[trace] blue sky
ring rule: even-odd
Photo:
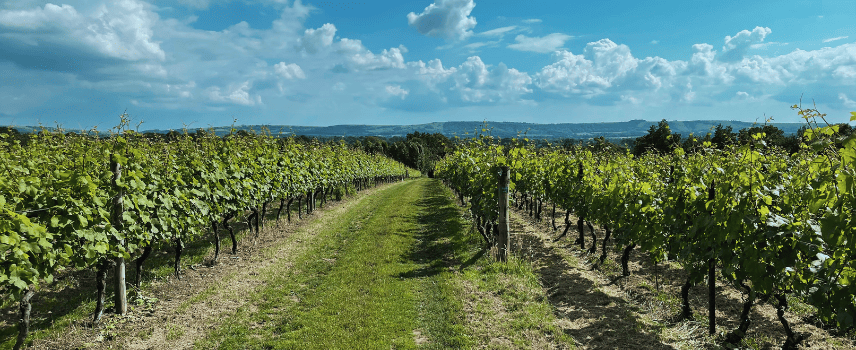
[[[438,121],[604,122],[637,119],[698,120],[707,119],[790,122],[802,121],[789,107],[803,98],[804,107],[815,103],[831,122],[845,122],[856,103],[856,0],[707,1],[508,1],[438,0],[414,1],[175,0],[59,1],[8,0],[0,4],[0,125],[60,125],[69,128],[111,128],[125,110],[142,129],[174,129],[243,124],[331,125],[342,124],[417,124]]]

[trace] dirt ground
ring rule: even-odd
[[[543,221],[537,223],[523,211],[514,209],[511,213],[512,246],[516,254],[534,262],[558,318],[566,332],[574,337],[581,349],[679,349],[720,348],[727,333],[737,328],[745,297],[740,291],[718,280],[716,288],[716,313],[717,335],[708,336],[706,316],[708,312],[708,286],[702,283],[691,288],[689,293],[692,310],[697,315],[704,315],[706,320],[680,320],[680,288],[686,278],[685,272],[675,263],[661,263],[656,266],[638,249],[632,252],[629,266],[632,276],[622,277],[621,266],[613,262],[620,260],[620,252],[616,252],[611,242],[607,244],[610,259],[602,266],[595,269],[605,231],[595,226],[595,233],[598,238],[598,250],[596,254],[590,254],[572,243],[579,237],[576,225],[577,218],[571,215],[571,228],[562,240],[554,241],[564,230],[564,213],[556,213],[555,218],[558,231],[554,232],[548,210]],[[780,349],[786,337],[782,324],[777,319],[775,306],[769,303],[757,303],[752,309],[750,316],[751,322],[746,338],[748,348],[769,349]],[[852,337],[838,336],[791,312],[785,312],[794,332],[809,336],[801,344],[802,349],[855,349],[856,345]],[[585,227],[586,249],[592,244],[589,229]]]

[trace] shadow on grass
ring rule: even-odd
[[[579,343],[590,349],[674,349],[674,347],[663,343],[657,338],[658,329],[654,326],[645,323],[633,313],[640,312],[638,308],[626,302],[623,298],[613,297],[600,290],[599,286],[583,276],[579,267],[571,267],[561,255],[545,245],[541,238],[528,234],[516,234],[515,238],[520,240],[513,245],[520,247],[526,259],[533,261],[536,267],[535,271],[546,290],[549,302],[553,305],[555,317],[568,321],[562,323],[563,331],[572,337]],[[512,231],[521,232],[523,228],[516,224]]]
[[[425,185],[421,198],[416,203],[420,213],[417,219],[418,224],[424,229],[415,236],[418,242],[409,254],[409,259],[422,266],[397,277],[410,278],[428,277],[455,269],[463,270],[476,262],[487,252],[483,249],[473,257],[462,263],[456,258],[456,253],[467,249],[468,243],[468,227],[461,222],[459,210],[451,199],[446,197],[447,191],[439,181],[431,181]]]

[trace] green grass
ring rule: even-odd
[[[254,307],[242,309],[194,346],[199,349],[466,349],[489,343],[494,335],[509,338],[510,348],[536,348],[544,345],[544,340],[562,343],[573,349],[573,340],[553,324],[555,317],[530,263],[513,257],[507,264],[493,261],[457,206],[448,198],[452,195],[437,180],[421,179],[389,187],[367,198],[346,213],[327,222],[323,231],[300,256],[295,257],[289,270],[280,261],[260,273],[269,283],[255,292],[249,303]],[[481,295],[500,297],[481,299],[465,291],[464,285],[475,286]],[[477,312],[485,322],[469,322],[467,312]],[[511,318],[495,319],[494,308],[502,308]],[[466,310],[465,303],[476,304],[476,310]],[[542,339],[541,343],[533,343],[532,338]]]
[[[330,220],[308,250],[294,261],[294,268],[288,270],[276,263],[260,273],[269,282],[253,296],[251,302],[258,310],[243,309],[204,340],[196,344],[197,348],[248,349],[266,349],[416,348],[416,339],[424,337],[430,345],[462,347],[467,341],[458,322],[463,320],[455,293],[446,282],[436,260],[431,260],[431,239],[420,222],[426,216],[437,215],[434,208],[421,202],[428,179],[394,185],[368,197],[343,215]]]

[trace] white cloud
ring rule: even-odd
[[[742,91],[737,91],[733,99],[739,101],[756,101],[759,99],[754,96],[750,95],[748,92]]]
[[[638,105],[642,103],[642,99],[633,96],[625,95],[621,95],[620,98],[623,101],[625,101],[635,105]]]
[[[518,35],[515,39],[516,43],[506,46],[509,48],[520,51],[528,51],[542,53],[546,53],[553,52],[562,47],[566,41],[572,38],[572,36],[560,33],[553,33],[543,37],[527,37],[524,35]]]
[[[399,97],[403,100],[408,95],[409,91],[401,88],[401,86],[397,85],[393,86],[388,84],[385,88],[386,92],[390,95]]]
[[[838,97],[842,104],[847,108],[856,108],[856,101],[849,99],[847,95],[843,93],[839,93]]]
[[[306,29],[302,38],[299,39],[298,50],[303,50],[310,54],[315,54],[321,49],[331,46],[337,30],[335,26],[331,23],[327,23],[317,29]]]
[[[221,89],[218,87],[210,87],[208,91],[209,100],[217,102],[226,102],[241,105],[252,106],[262,104],[261,96],[257,95],[253,97],[249,94],[250,82],[247,81],[239,85],[231,85],[228,89],[226,94],[221,93]]]
[[[720,60],[725,61],[738,61],[743,58],[750,47],[754,44],[763,42],[766,36],[772,32],[770,28],[758,26],[751,31],[743,30],[737,33],[734,37],[726,36]]]
[[[780,85],[784,84],[782,75],[780,70],[770,64],[771,63],[760,56],[754,55],[756,56],[743,58],[742,62],[736,63],[727,68],[733,72],[735,76],[744,78],[753,83],[762,83],[772,85]]]
[[[782,76],[782,80],[789,84],[827,83],[829,78],[845,78],[851,70],[856,69],[856,43],[839,45],[833,48],[827,47],[818,50],[808,51],[797,49],[790,53],[765,59]],[[856,81],[851,80],[842,82],[851,86],[856,85]]]
[[[755,49],[766,49],[773,46],[784,46],[789,45],[788,43],[778,42],[765,42],[763,43],[758,43],[750,45],[750,48]]]
[[[472,30],[477,23],[475,18],[469,15],[475,6],[474,0],[438,0],[425,8],[419,15],[411,11],[407,16],[408,22],[410,26],[415,28],[419,33],[427,36],[443,38],[450,40],[464,40],[473,34]]]
[[[0,40],[0,44],[38,46],[41,52],[62,52],[70,50],[85,50],[89,56],[108,58],[116,58],[129,61],[144,60],[148,59],[164,61],[165,55],[158,42],[153,41],[153,26],[159,19],[158,15],[151,11],[151,4],[134,0],[111,1],[98,7],[91,13],[85,14],[79,13],[72,5],[61,5],[47,4],[43,7],[26,10],[0,10],[0,32],[8,32]]]
[[[688,73],[694,75],[702,77],[713,83],[730,83],[734,78],[726,72],[728,72],[727,67],[716,59],[716,53],[712,45],[706,44],[697,44],[693,45],[693,54],[688,65]]]
[[[851,82],[856,80],[856,65],[852,65],[848,66],[840,66],[836,68],[833,72],[832,76],[838,79],[842,82],[847,82],[847,81]]]
[[[464,44],[464,48],[475,49],[476,49],[493,44],[497,43],[495,42],[476,42],[465,45]]]
[[[459,91],[461,100],[465,102],[484,102],[513,101],[522,94],[533,91],[527,87],[532,81],[528,74],[509,68],[503,63],[489,69],[478,56],[473,56],[459,66],[453,77],[455,84],[455,90]]]
[[[655,45],[659,43],[659,41],[657,40],[652,40],[650,43]]]
[[[284,62],[280,62],[274,66],[276,74],[277,74],[286,79],[306,79],[306,76],[304,72],[298,65],[293,63],[287,64]]]
[[[475,53],[476,52],[480,49],[484,47],[497,47],[501,40],[500,38],[500,40],[483,42],[475,42],[467,44],[462,47],[463,48],[467,50],[471,53]]]
[[[540,19],[526,19],[522,21],[523,23],[532,24],[536,23],[540,23],[543,21]]]
[[[508,26],[506,27],[502,27],[494,29],[479,33],[476,35],[483,36],[491,36],[500,37],[504,36],[507,32],[514,30],[518,27],[516,26]]]
[[[415,69],[418,75],[426,84],[430,89],[434,89],[437,84],[446,80],[450,76],[458,70],[453,67],[446,69],[444,68],[440,59],[429,60],[427,64],[422,61],[412,62],[408,62],[408,67]]]
[[[602,93],[604,89],[608,88],[611,84],[606,79],[597,75],[592,61],[588,60],[582,55],[576,55],[567,51],[561,51],[554,54],[555,63],[544,67],[536,76],[538,87],[544,90],[554,92],[563,93],[591,95]]]
[[[849,38],[849,36],[840,36],[838,37],[830,38],[822,40],[823,43],[826,43],[834,41],[841,40]]]
[[[602,94],[609,88],[621,81],[626,80],[627,75],[639,66],[639,61],[633,57],[626,45],[618,45],[608,39],[604,39],[587,44],[582,55],[575,55],[567,50],[554,53],[554,63],[543,68],[537,75],[538,85],[541,89],[566,95],[571,94],[578,94],[589,97]],[[638,79],[647,80],[658,88],[663,85],[658,78],[651,75],[651,71],[659,62],[646,62],[647,71]]]
[[[629,48],[624,44],[619,45],[608,39],[602,39],[596,42],[589,43],[584,50],[584,56],[588,59],[594,62],[594,66],[599,75],[607,77],[610,82],[627,74],[627,72],[635,68],[638,64],[636,59],[632,55]]]
[[[408,51],[403,45],[396,48],[385,49],[379,54],[374,54],[363,46],[360,40],[343,38],[339,43],[339,52],[346,56],[348,67],[353,70],[378,70],[396,68],[405,68],[403,53]]]
[[[853,89],[856,85],[856,43],[810,51],[796,50],[787,54],[776,56],[745,55],[745,50],[761,40],[770,31],[759,27],[752,32],[742,31],[733,37],[727,37],[725,51],[733,56],[716,52],[711,44],[693,44],[693,53],[688,61],[669,61],[658,57],[634,58],[626,46],[616,44],[606,39],[588,44],[582,55],[576,55],[567,51],[556,52],[553,63],[544,67],[535,76],[535,86],[546,92],[558,94],[566,97],[577,96],[607,105],[622,101],[628,102],[639,101],[648,104],[679,102],[698,104],[709,104],[719,100],[746,100],[759,101],[772,98],[786,98],[782,94],[790,86],[800,86],[814,98],[836,99],[839,89]],[[842,98],[837,99],[842,103],[847,102]],[[740,56],[738,60],[727,59]]]

